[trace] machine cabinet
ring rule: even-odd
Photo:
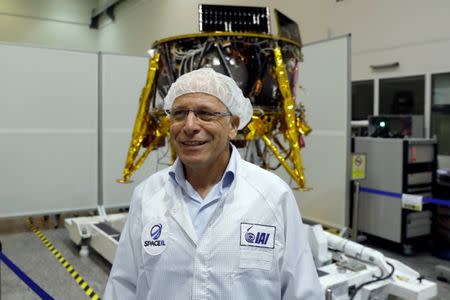
[[[389,138],[355,137],[352,141],[352,152],[357,153],[366,153],[366,178],[360,181],[360,186],[395,193],[417,194],[431,197],[436,178],[435,172],[436,168],[436,139],[423,139],[409,138],[405,139]],[[358,213],[358,228],[361,232],[402,245],[404,252],[410,252],[414,241],[431,233],[432,217],[432,209],[425,204],[420,212],[403,209],[401,199],[361,192],[359,196]]]

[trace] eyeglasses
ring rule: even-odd
[[[166,113],[170,116],[171,120],[179,122],[184,121],[185,121],[190,112],[193,112],[195,116],[199,119],[203,121],[208,122],[216,120],[221,117],[230,116],[232,115],[231,112],[214,112],[202,110],[184,109],[177,109],[173,110],[166,110]]]

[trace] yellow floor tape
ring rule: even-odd
[[[32,222],[31,218],[27,218],[26,221],[27,224],[36,235],[40,238],[43,243],[51,252],[57,259],[62,266],[68,271],[71,276],[78,284],[83,290],[87,296],[94,300],[100,300],[100,298],[97,294],[82,277],[61,254],[56,247],[54,247]]]

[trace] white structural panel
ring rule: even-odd
[[[350,83],[350,35],[323,41],[303,46],[304,62],[299,65],[299,75],[300,87],[297,91],[297,99],[305,104],[307,120],[313,130],[311,134],[306,137],[306,146],[301,152],[305,169],[306,185],[312,190],[304,192],[295,191],[295,195],[301,211],[303,218],[336,227],[342,227],[347,225],[349,191],[350,122],[351,111],[349,95]],[[280,175],[286,179],[286,174]]]
[[[115,181],[121,177],[130,142],[136,115],[138,110],[141,91],[145,85],[150,58],[111,54],[101,54],[101,81],[102,91],[101,95],[102,119],[102,158],[103,203],[105,207],[121,207],[129,205],[132,193],[135,186],[157,170],[161,166],[156,163],[160,151],[155,151],[150,154],[143,165],[132,177],[133,182],[128,184],[120,184]]]
[[[97,90],[98,64],[97,54],[0,44],[0,164],[2,172],[0,174],[0,217],[5,217],[84,209],[97,207]]]

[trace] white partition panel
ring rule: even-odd
[[[98,62],[96,53],[87,53],[0,44],[0,51],[0,194],[0,217],[5,217],[77,210],[97,207],[97,93]]]
[[[110,54],[101,54],[102,118],[102,148],[103,162],[102,166],[103,182],[103,202],[105,207],[115,207],[128,206],[134,187],[156,170],[158,151],[151,153],[142,166],[132,177],[133,182],[129,184],[120,184],[115,181],[121,177],[126,158],[135,119],[138,110],[140,93],[145,84],[149,62],[149,58]]]
[[[350,35],[303,46],[304,62],[300,64],[299,75],[300,84],[304,88],[297,91],[297,98],[306,106],[307,120],[313,131],[306,139],[306,147],[302,151],[303,164],[305,168],[306,184],[313,189],[307,192],[294,192],[304,218],[337,227],[348,226],[349,173],[350,137],[350,118],[351,114],[349,97],[350,81]]]

